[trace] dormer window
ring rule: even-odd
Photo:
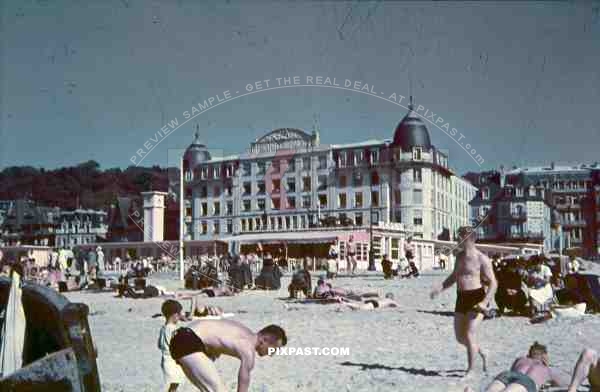
[[[420,147],[414,147],[413,150],[413,160],[421,160],[422,158],[422,148]]]
[[[490,196],[489,187],[488,189],[487,187],[482,189],[482,199],[487,200],[488,200]]]

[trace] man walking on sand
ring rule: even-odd
[[[441,285],[434,287],[431,293],[432,300],[445,290],[457,283],[458,288],[454,320],[455,335],[459,344],[466,346],[468,357],[468,367],[465,378],[472,374],[477,353],[481,356],[483,363],[483,371],[487,372],[487,359],[477,340],[477,329],[483,318],[483,313],[488,307],[497,290],[497,284],[490,259],[475,248],[476,234],[472,227],[466,226],[458,230],[459,244],[463,249],[457,256],[453,272],[448,277]],[[482,288],[485,282],[488,286],[487,292]]]
[[[172,358],[181,366],[186,376],[199,390],[207,392],[224,392],[228,390],[220,378],[213,361],[222,354],[238,358],[240,362],[237,392],[248,392],[250,383],[250,373],[254,367],[255,355],[266,356],[275,349],[287,345],[287,338],[285,332],[282,328],[276,325],[270,325],[255,333],[245,326],[237,322],[229,320],[199,320],[179,329],[174,333],[170,343],[170,350]]]

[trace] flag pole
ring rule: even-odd
[[[185,217],[184,210],[184,195],[185,197],[184,188],[184,176],[183,172],[184,168],[183,163],[184,165],[183,155],[180,159],[180,214],[179,221],[180,219],[179,242],[179,277],[182,282],[184,279],[184,229],[185,225],[184,218]]]

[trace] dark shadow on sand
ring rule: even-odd
[[[378,364],[371,364],[355,363],[346,361],[341,363],[342,366],[348,366],[361,367],[361,371],[370,370],[387,370],[389,371],[396,370],[415,375],[430,377],[449,377],[460,378],[464,375],[465,371],[463,370],[456,370],[438,371],[423,369],[409,368],[401,366],[399,367],[391,367],[386,365]],[[460,374],[450,374],[452,373],[462,373]]]
[[[417,312],[422,313],[430,314],[439,316],[452,317],[453,317],[455,313],[451,311],[433,311],[417,310]]]

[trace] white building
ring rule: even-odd
[[[56,236],[55,243],[57,247],[70,249],[75,246],[96,243],[99,237],[105,239],[108,230],[108,226],[106,221],[107,213],[101,210],[81,209],[82,208],[71,211],[60,211],[58,221],[57,227],[55,231]]]

